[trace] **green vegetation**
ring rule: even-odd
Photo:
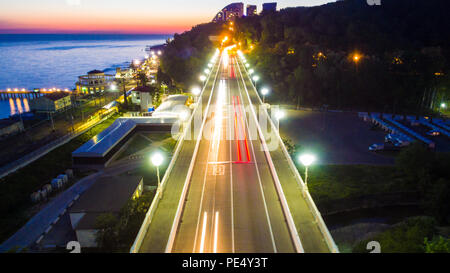
[[[406,220],[381,233],[376,235],[369,239],[361,241],[354,246],[352,252],[367,253],[366,246],[369,241],[376,241],[380,243],[382,253],[422,253],[431,251],[444,252],[448,249],[448,240],[439,241],[440,239],[433,240],[432,242],[428,242],[428,238],[432,238],[437,235],[436,223],[434,219],[429,217],[414,217]]]
[[[152,190],[144,193],[142,196],[134,200],[130,200],[118,215],[110,214],[103,214],[98,217],[96,222],[96,226],[99,230],[96,236],[96,240],[99,246],[99,250],[103,252],[128,252],[135,239],[153,199],[155,194]]]
[[[351,165],[312,165],[308,171],[308,187],[313,198],[319,204],[323,202],[332,203],[336,200],[343,199],[348,199],[367,195],[387,193],[408,190],[400,174],[395,167],[391,166]],[[304,174],[304,168],[299,166],[300,173]]]
[[[336,200],[345,203],[347,199],[350,205],[355,203],[349,201],[360,197],[374,195],[379,195],[406,192],[417,193],[417,202],[427,214],[434,217],[441,226],[449,224],[450,208],[450,171],[447,166],[450,161],[450,154],[439,154],[431,151],[419,144],[415,144],[401,151],[399,155],[395,166],[344,165],[314,165],[310,167],[308,186],[312,196],[318,206],[324,208],[331,207]],[[304,174],[304,166],[297,165],[300,173]]]
[[[295,103],[302,106],[320,106],[327,104],[330,108],[374,110],[406,113],[410,112],[421,113],[438,110],[440,102],[447,100],[450,96],[449,82],[450,36],[441,34],[448,32],[447,27],[450,23],[446,11],[450,7],[447,0],[387,0],[379,7],[369,6],[365,1],[355,0],[347,0],[316,7],[307,8],[303,7],[285,9],[275,13],[268,13],[258,16],[236,19],[234,42],[240,42],[244,51],[249,51],[248,59],[261,77],[261,85],[268,85],[273,89],[269,99],[274,103]]]
[[[434,240],[429,241],[428,238],[425,238],[425,252],[428,253],[450,253],[450,240],[449,238],[445,238],[441,236],[436,236],[432,239]]]
[[[0,241],[4,241],[25,223],[31,216],[28,210],[32,205],[30,198],[31,193],[38,190],[45,184],[49,184],[51,180],[68,169],[72,167],[72,162],[71,153],[93,137],[111,125],[119,116],[116,114],[102,123],[93,127],[85,133],[65,144],[59,147],[37,160],[16,172],[5,177],[0,180],[0,213],[2,216],[0,219],[0,225],[2,228],[0,231]]]
[[[175,34],[174,39],[169,43],[167,45],[161,58],[161,69],[158,70],[157,78],[159,83],[165,83],[170,88],[187,90],[194,84],[199,82],[198,78],[207,61],[214,51],[213,44],[209,39],[209,35],[218,35],[222,27],[220,24],[209,23],[196,26],[190,31],[180,34]]]

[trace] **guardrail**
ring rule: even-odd
[[[291,169],[294,173],[297,183],[303,192],[306,201],[318,225],[319,229],[324,237],[330,251],[335,253],[339,253],[339,250],[332,237],[326,225],[311,196],[297,169],[290,156],[279,134],[278,130],[275,126],[266,109],[265,108],[264,112],[271,125],[272,130],[275,132],[283,152],[286,158]],[[250,81],[258,99],[261,105],[264,105],[252,81]],[[245,67],[243,68],[247,71]]]
[[[182,134],[175,148],[175,152],[169,165],[165,173],[161,183],[161,190],[157,191],[157,192],[145,217],[144,221],[132,246],[130,249],[130,253],[137,253],[141,247],[143,241],[148,228],[152,221],[155,212],[167,183],[168,178],[174,166],[180,152],[189,127],[191,127],[192,119],[194,118],[198,108],[198,103],[188,122],[189,126],[185,126]],[[178,222],[180,216],[178,216],[180,208],[180,205],[185,198],[187,189],[186,188],[186,182],[185,184],[177,211],[176,216],[174,220],[173,225]],[[168,242],[172,241],[173,245],[174,235],[172,235],[173,230],[176,234],[176,228],[172,227],[171,233]],[[199,98],[201,98],[207,85],[205,84]],[[206,82],[208,82],[212,73],[210,73]],[[166,251],[167,253],[167,246]],[[217,72],[216,75],[217,78]]]

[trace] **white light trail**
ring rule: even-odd
[[[204,252],[204,247],[206,231],[207,217],[207,212],[204,212],[203,223],[201,239],[200,248],[199,252],[202,253]]]
[[[220,212],[216,211],[215,218],[215,223],[214,240],[214,253],[217,253],[217,249],[218,233],[218,225],[219,217],[219,213]]]

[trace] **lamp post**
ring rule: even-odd
[[[199,102],[198,101],[198,97],[201,92],[200,88],[196,87],[192,89],[191,92],[194,96],[195,98],[195,103]]]
[[[314,155],[308,154],[304,154],[300,156],[299,155],[299,160],[305,167],[305,181],[306,191],[308,188],[307,184],[308,174],[308,167],[313,163],[316,161],[316,157]]]
[[[265,103],[265,97],[269,92],[270,91],[266,88],[262,88],[261,93],[263,96],[263,103]]]
[[[256,75],[252,77],[252,78],[254,82],[256,90],[257,88],[257,83],[260,78],[258,78],[260,77]]]
[[[155,166],[156,166],[157,171],[157,175],[158,183],[157,191],[161,191],[161,184],[159,170],[159,166],[163,163],[164,159],[163,155],[159,152],[155,152],[151,157],[151,163]],[[162,195],[162,192],[161,193]]]
[[[277,110],[275,113],[275,117],[278,124],[278,132],[279,130],[279,121],[285,117],[285,112],[281,110]]]

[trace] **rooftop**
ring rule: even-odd
[[[104,74],[104,72],[99,70],[94,70],[90,71],[87,73],[88,75],[93,74]]]
[[[134,118],[120,118],[116,120],[113,124],[103,131],[84,144],[82,146],[72,153],[72,156],[77,157],[103,157],[123,139],[135,129],[139,124],[146,125],[150,125],[167,124],[171,124],[176,123],[177,119],[166,118],[162,117],[138,117]]]
[[[45,94],[44,97],[51,100],[55,101],[65,97],[70,96],[70,94],[69,92],[65,92],[61,91],[62,92],[56,92]]]
[[[87,213],[77,225],[77,229],[82,229],[95,228],[95,221],[98,216],[103,213],[118,213],[132,197],[141,182],[143,178],[140,176],[105,176],[100,178],[87,190],[83,193],[77,202],[69,209],[69,213]]]

